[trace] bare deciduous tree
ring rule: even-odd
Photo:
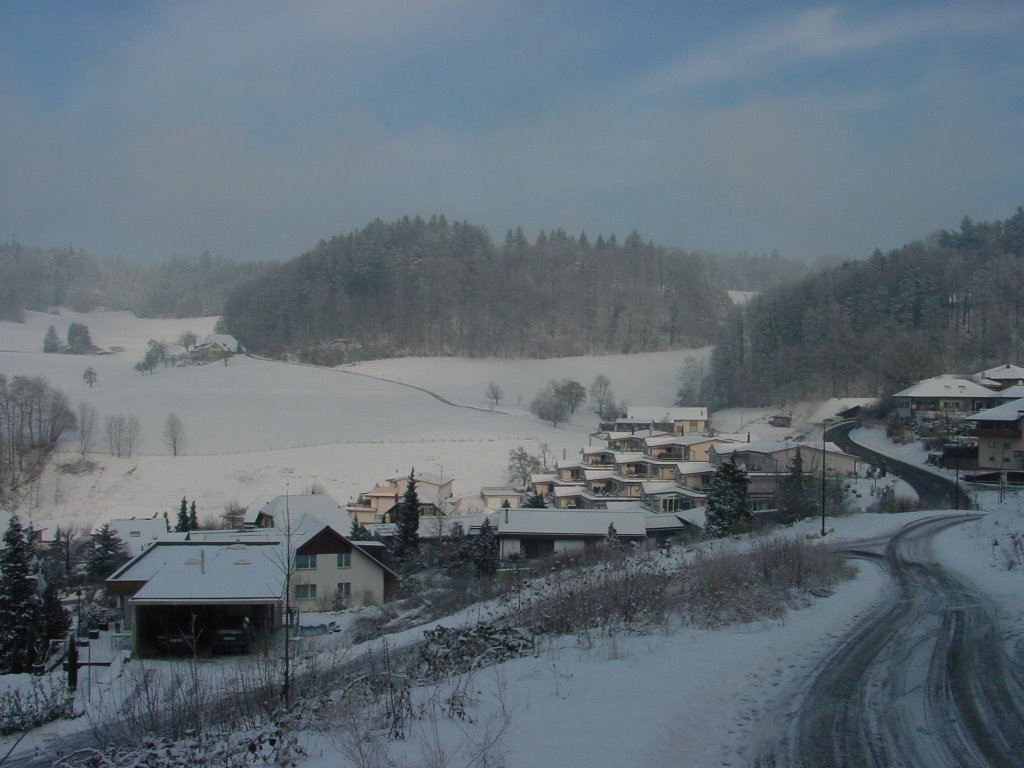
[[[497,382],[491,381],[487,386],[486,393],[486,397],[494,403],[492,404],[496,407],[504,396],[502,388]]]
[[[78,404],[78,413],[79,443],[80,453],[84,455],[89,452],[95,427],[96,417],[96,410],[93,405],[81,399]]]
[[[180,417],[172,413],[167,416],[163,432],[163,440],[168,449],[171,450],[173,456],[177,457],[184,446],[185,440],[184,427]]]
[[[109,416],[105,418],[106,437],[110,454],[118,457],[131,456],[139,440],[140,426],[137,418],[133,415],[126,417],[123,413],[115,416]]]

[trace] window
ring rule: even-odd
[[[297,554],[295,557],[295,568],[300,570],[307,569],[316,569],[316,554]]]
[[[351,597],[352,591],[350,582],[337,582],[336,597],[344,597],[346,598]]]
[[[310,600],[316,598],[316,584],[297,584],[295,587],[295,598],[298,600]]]
[[[351,567],[351,552],[338,552],[337,555],[337,568],[347,568]]]

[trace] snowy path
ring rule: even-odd
[[[863,555],[881,557],[894,582],[886,600],[820,664],[813,676],[790,695],[790,702],[765,729],[767,739],[756,766],[917,766],[935,768],[970,766],[1018,766],[1024,749],[1024,686],[1019,669],[1008,659],[992,600],[934,560],[931,540],[944,529],[978,518],[965,515],[925,519],[908,525],[885,546],[884,555],[869,550]]]

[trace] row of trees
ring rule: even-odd
[[[9,500],[27,482],[35,478],[41,470],[46,458],[65,432],[77,428],[77,419],[65,394],[52,386],[42,377],[15,376],[10,379],[0,373],[0,501]]]
[[[110,455],[118,457],[129,457],[135,453],[141,440],[141,424],[135,415],[118,413],[120,414],[105,416],[103,423],[104,430],[102,438]],[[80,453],[84,455],[92,450],[95,441],[98,418],[96,407],[83,399],[78,405],[76,420],[78,431]],[[161,436],[165,447],[170,451],[173,456],[178,456],[184,450],[186,439],[184,423],[177,414],[171,413],[166,418]]]
[[[44,338],[43,345],[43,353],[91,354],[95,350],[87,324],[71,322],[67,332],[67,344],[62,341],[54,326],[50,325]]]
[[[221,314],[227,292],[235,285],[254,276],[267,267],[266,263],[240,263],[207,254],[194,258],[176,256],[156,265],[136,265],[121,259],[99,259],[84,252],[67,248],[43,249],[24,245],[16,241],[0,243],[0,319],[22,322],[24,310],[46,311],[53,307],[67,306],[84,313],[98,307],[127,310],[143,317],[192,317]]]
[[[565,379],[559,381],[551,380],[538,392],[530,406],[530,410],[542,420],[550,421],[554,427],[570,418],[589,397],[593,405],[594,412],[603,420],[615,419],[624,409],[624,404],[615,405],[615,396],[608,378],[602,374],[596,377],[588,389],[577,381]]]

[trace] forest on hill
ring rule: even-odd
[[[969,373],[1006,362],[1020,363],[1024,328],[1024,208],[1018,207],[1010,219],[979,223],[965,217],[957,230],[943,231],[884,254],[878,251],[865,261],[848,262],[763,293],[744,306],[733,309],[719,330],[709,380],[704,388],[715,406],[780,404],[827,396],[868,396],[890,394],[921,378],[948,372]]]
[[[129,310],[141,317],[195,317],[221,314],[228,291],[236,284],[257,274],[266,267],[264,263],[240,263],[206,254],[198,258],[174,257],[156,265],[136,265],[121,259],[100,259],[80,250],[65,248],[42,249],[13,242],[0,243],[0,319],[21,322],[24,310],[46,311],[52,308],[65,306],[82,312],[101,307],[113,310]]]
[[[650,351],[706,345],[715,336],[729,309],[726,288],[757,290],[805,275],[808,265],[776,256],[711,256],[658,247],[633,232],[620,244],[615,237],[571,236],[560,229],[540,234],[532,244],[519,229],[508,232],[502,245],[495,245],[485,228],[436,216],[373,222],[361,230],[322,241],[309,252],[236,287],[227,300],[220,328],[238,337],[249,349],[272,355],[292,355],[320,364],[403,355],[444,355],[539,357]]]

